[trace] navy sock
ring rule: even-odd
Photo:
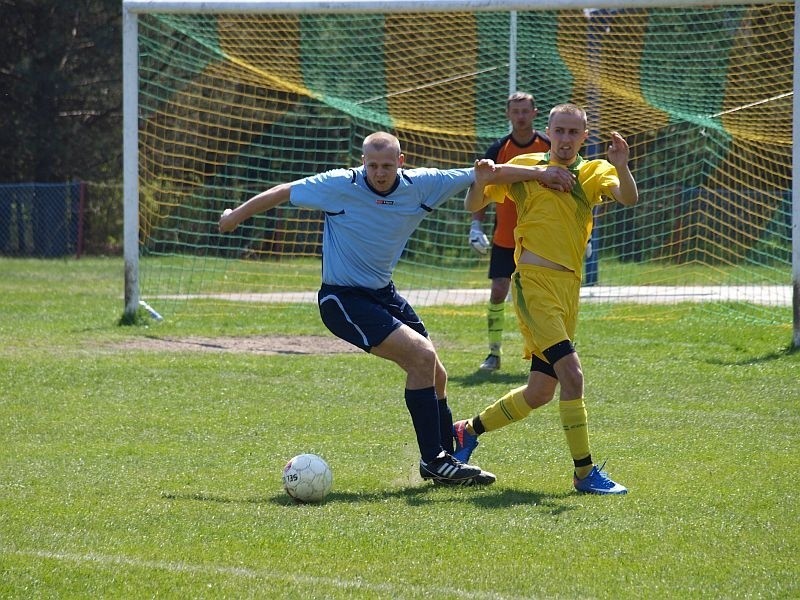
[[[415,431],[422,459],[426,462],[431,461],[442,452],[439,423],[439,407],[434,387],[413,390],[405,389],[405,396],[406,405],[410,414]]]
[[[454,443],[452,426],[453,424],[452,412],[447,402],[447,397],[438,400],[439,416],[440,440],[443,448],[446,452],[452,454],[454,450]]]

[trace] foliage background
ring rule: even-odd
[[[67,2],[46,2],[39,0],[0,0],[0,142],[0,182],[62,182],[76,178],[97,182],[117,182],[121,180],[122,126],[121,103],[122,72],[121,59],[121,2],[117,0],[71,0]]]

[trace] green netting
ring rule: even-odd
[[[792,67],[794,12],[792,4],[729,7],[517,12],[517,49],[509,53],[510,13],[302,15],[144,15],[139,18],[140,80],[139,84],[142,296],[171,303],[160,312],[182,311],[199,297],[210,312],[234,297],[273,300],[263,294],[312,293],[318,283],[321,215],[286,206],[252,219],[230,237],[216,234],[217,214],[267,187],[336,167],[358,165],[362,137],[375,130],[388,129],[400,137],[409,166],[467,166],[509,128],[504,113],[512,61],[516,68],[516,88],[534,93],[541,111],[535,126],[544,130],[548,108],[568,100],[587,107],[592,131],[584,156],[603,156],[610,131],[620,130],[632,146],[632,166],[642,197],[635,208],[607,207],[599,213],[593,242],[596,251],[583,294],[596,301],[627,299],[667,302],[704,299],[730,315],[729,305],[718,300],[746,298],[754,308],[734,313],[769,321],[790,322]],[[456,197],[425,222],[411,241],[396,274],[399,286],[432,299],[453,297],[439,290],[474,290],[461,298],[485,300],[487,262],[467,245],[468,216]]]

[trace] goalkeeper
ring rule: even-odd
[[[487,318],[489,353],[478,369],[485,371],[495,371],[501,368],[502,340],[505,317],[505,306],[511,283],[511,276],[515,269],[514,254],[514,230],[517,219],[516,208],[513,202],[503,202],[495,206],[495,222],[491,245],[481,226],[485,219],[486,207],[473,212],[469,240],[472,246],[478,253],[485,254],[491,249],[488,277],[491,281]],[[498,164],[509,162],[513,157],[523,154],[549,151],[551,142],[546,135],[534,129],[533,122],[538,113],[533,95],[523,92],[516,92],[507,99],[506,116],[511,125],[511,132],[491,145],[484,156]]]
[[[536,182],[527,181],[510,185],[490,185],[484,189],[479,180],[471,187],[465,200],[465,209],[474,212],[491,201],[502,203],[510,199],[517,207],[518,217],[515,254],[517,268],[512,278],[514,303],[523,340],[525,357],[531,361],[527,385],[514,389],[471,419],[454,423],[457,459],[468,461],[478,442],[478,436],[524,419],[532,410],[551,402],[558,384],[560,388],[559,416],[574,465],[573,485],[580,492],[603,494],[624,494],[628,489],[609,478],[602,468],[595,467],[590,451],[582,367],[573,343],[576,330],[584,251],[593,226],[592,208],[608,198],[629,206],[638,202],[637,186],[628,165],[629,145],[618,133],[612,132],[607,160],[585,160],[578,154],[588,135],[586,111],[572,104],[561,104],[550,110],[547,132],[552,144],[552,152],[519,156],[511,160],[511,165],[553,165],[575,175],[576,183],[569,192],[556,191]]]
[[[362,146],[362,167],[336,169],[273,187],[252,197],[234,210],[226,209],[218,221],[221,233],[233,231],[243,220],[289,201],[293,206],[324,211],[322,248],[322,284],[317,298],[322,322],[333,334],[367,352],[395,363],[406,372],[404,399],[412,421],[421,456],[419,468],[421,478],[447,484],[490,484],[495,476],[453,458],[453,423],[446,397],[447,374],[423,323],[409,304],[395,289],[391,276],[410,236],[425,217],[451,197],[464,191],[477,179],[481,185],[533,178],[560,189],[569,189],[573,178],[563,169],[545,166],[513,169],[513,178],[503,179],[504,168],[488,160],[477,161],[474,168],[442,170],[427,168],[403,169],[404,157],[396,137],[382,131],[366,136]]]

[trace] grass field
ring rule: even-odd
[[[200,336],[326,335],[313,306],[232,306],[228,315],[212,323],[187,317],[132,327],[117,326],[122,309],[122,259],[43,261],[0,259],[0,598],[478,598],[799,598],[800,518],[795,480],[800,467],[800,352],[789,353],[790,313],[781,326],[750,325],[740,319],[711,318],[700,306],[595,305],[585,307],[577,339],[586,376],[593,454],[631,493],[623,497],[582,496],[571,491],[570,462],[554,402],[531,414],[524,422],[483,436],[474,461],[499,476],[496,485],[482,489],[436,488],[418,479],[416,446],[402,396],[403,376],[397,367],[364,354],[280,355],[140,349],[143,339]],[[487,376],[475,371],[485,352],[483,306],[427,307],[421,311],[450,373],[449,396],[456,418],[470,417],[527,376],[509,309],[503,372]],[[334,471],[334,491],[323,505],[294,505],[281,489],[280,472],[287,459],[300,452],[317,452],[326,458]]]

